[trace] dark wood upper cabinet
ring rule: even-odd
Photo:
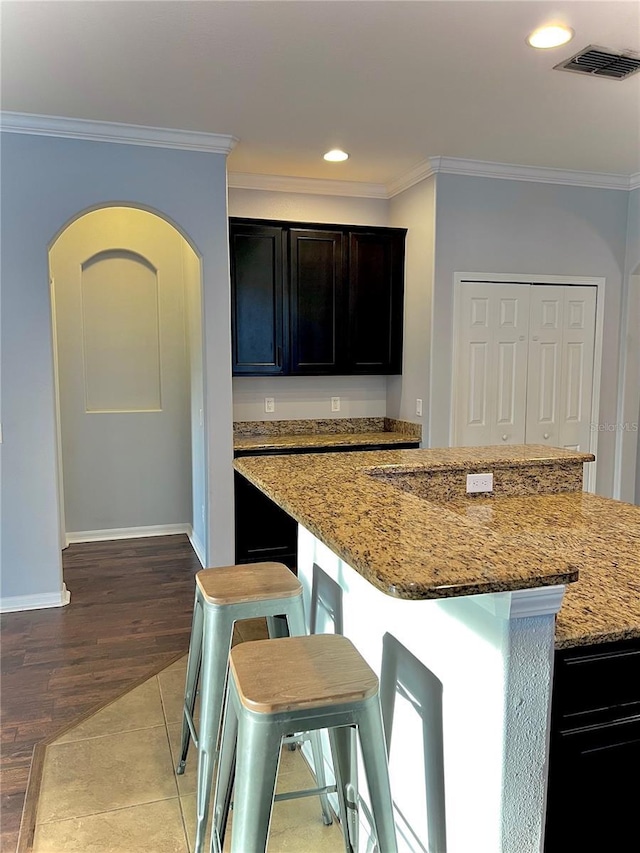
[[[313,224],[232,218],[230,224],[232,303],[233,375],[278,375],[385,374],[402,372],[402,351],[405,229]]]
[[[231,265],[233,373],[241,375],[276,375],[286,373],[287,367],[284,362],[285,350],[286,320],[284,282],[284,251],[286,234],[281,227],[245,225],[239,221],[230,224],[230,251]]]
[[[290,373],[315,373],[324,374],[337,372],[341,366],[341,342],[343,335],[344,312],[342,308],[344,299],[343,233],[331,231],[303,230],[292,228],[289,233],[290,299]]]
[[[349,309],[348,363],[351,373],[400,373],[402,365],[403,289],[401,285],[404,279],[404,234],[397,231],[350,232],[349,237]]]

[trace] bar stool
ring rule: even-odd
[[[198,751],[196,839],[195,853],[203,851],[213,774],[215,765],[234,624],[239,620],[266,616],[271,636],[275,629],[275,617],[285,615],[290,635],[306,634],[301,584],[291,570],[281,563],[265,562],[260,563],[204,569],[196,573],[196,589],[186,679],[182,726],[181,757],[176,769],[178,775],[183,775],[191,737]],[[332,815],[326,793],[320,793],[325,787],[324,768],[319,734],[313,732],[310,737],[324,824],[332,823]],[[199,681],[201,701],[198,731],[194,722],[194,711]]]
[[[396,853],[397,849],[384,734],[378,691],[378,678],[348,639],[340,635],[317,634],[242,643],[232,649],[214,802],[211,850],[217,853],[222,849],[235,755],[235,781],[231,847],[232,853],[265,853],[268,838],[282,738],[291,730],[316,731],[329,728],[340,816],[346,852],[352,851],[347,830],[346,792],[354,769],[346,753],[334,749],[334,728],[357,726],[380,853]]]

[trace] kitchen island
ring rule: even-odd
[[[296,519],[300,528],[298,567],[312,630],[345,632],[380,675],[400,850],[458,853],[538,853],[543,842],[554,649],[640,637],[640,509],[581,492],[583,467],[593,456],[541,446],[513,447],[391,451],[235,460],[236,469]],[[492,472],[495,486],[491,495],[466,495],[466,474]],[[367,849],[366,791],[361,812],[360,849]]]

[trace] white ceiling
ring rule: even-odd
[[[1,0],[1,102],[2,110],[226,134],[240,139],[229,158],[229,169],[235,172],[390,184],[430,157],[441,156],[562,169],[630,175],[640,172],[640,73],[622,82],[553,71],[553,65],[590,44],[640,52],[640,0],[559,0],[547,3],[524,0],[376,0],[256,0],[109,0]],[[569,46],[535,52],[524,42],[529,31],[550,20],[567,22],[577,33]],[[338,145],[352,154],[346,163],[326,164],[321,153]]]

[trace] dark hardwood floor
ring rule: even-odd
[[[67,607],[3,614],[0,626],[0,692],[1,772],[0,851],[12,853],[17,849],[19,830],[34,748],[160,670],[188,650],[194,591],[194,573],[202,568],[185,535],[74,544],[63,552],[64,580],[71,593],[71,603]]]

